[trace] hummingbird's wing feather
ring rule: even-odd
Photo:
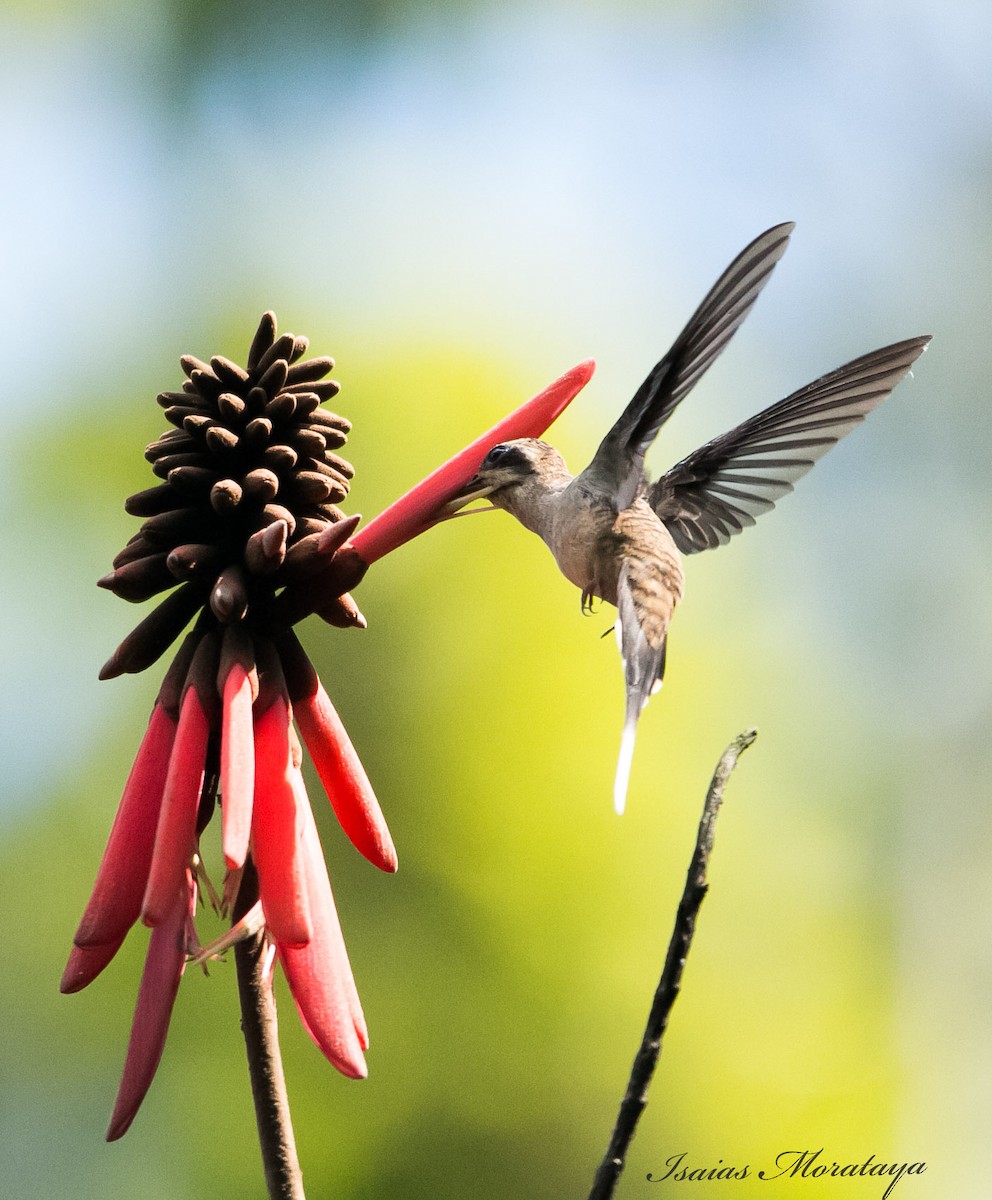
[[[629,507],[640,484],[645,453],[667,418],[727,344],[748,313],[787,247],[794,223],[782,223],[761,234],[727,268],[699,306],[666,355],[654,367],[598,449],[585,473],[596,486],[618,497],[618,509]]]
[[[647,499],[669,530],[679,550],[687,554],[722,545],[772,507],[824,454],[883,401],[910,370],[931,339],[927,335],[897,343],[865,355],[820,378],[700,448],[670,470],[649,489]]]

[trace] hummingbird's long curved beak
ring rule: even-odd
[[[481,499],[491,494],[496,489],[496,485],[483,481],[477,474],[450,500],[443,507],[444,519],[459,515],[469,515],[461,512],[467,505],[476,500]],[[476,511],[487,511],[487,509],[481,509]]]

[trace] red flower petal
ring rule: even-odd
[[[565,408],[591,377],[595,368],[594,360],[588,359],[571,369],[541,393],[520,407],[433,472],[355,534],[349,543],[368,565],[436,523],[438,508],[453,497],[475,473],[489,449],[505,440],[540,436]]]
[[[233,871],[242,867],[246,859],[251,828],[255,769],[254,756],[254,733],[252,715],[253,694],[250,674],[243,663],[234,660],[223,684],[223,708],[221,743],[220,784],[222,803],[222,846],[227,867]]]
[[[189,686],[183,696],[156,833],[151,867],[142,905],[141,917],[146,924],[154,927],[166,919],[174,907],[174,898],[194,849],[197,817],[210,729],[209,719],[196,687]]]
[[[126,933],[138,918],[151,864],[156,831],[170,756],[176,732],[176,723],[160,702],[156,702],[125,787],[90,898],[74,939],[77,947],[94,948],[120,945]],[[84,956],[90,963],[95,962],[95,955]]]
[[[312,821],[305,795],[301,806],[291,784],[290,709],[286,695],[277,695],[255,721],[255,786],[252,822],[252,851],[259,878],[259,893],[267,925],[274,940],[289,946],[306,946],[313,934],[304,865],[301,832],[308,816]]]
[[[397,855],[387,826],[371,784],[345,728],[324,689],[311,662],[294,634],[290,632],[279,640],[279,649],[292,701],[295,720],[338,820],[346,834],[358,851],[380,869],[392,873],[397,869]]]
[[[345,946],[331,889],[324,855],[301,771],[297,769],[292,774],[292,783],[300,804],[304,807],[307,819],[303,832],[308,888],[312,898],[311,906],[323,928],[336,930],[344,960],[338,977],[346,991],[353,1025],[362,1050],[367,1050],[369,1045],[367,1025]]]
[[[195,908],[196,889],[188,870],[184,884],[173,894],[173,902],[164,918],[152,932],[138,996],[133,1024],[121,1082],[106,1137],[109,1142],[120,1138],[128,1129],[151,1083],[162,1055],[172,1011],[186,959],[186,925]]]
[[[84,988],[98,976],[115,955],[127,934],[123,934],[114,940],[106,944],[91,946],[74,945],[71,952],[60,983],[60,991],[64,994],[74,993]]]
[[[314,820],[306,795],[301,774],[297,770],[294,774],[294,786],[301,795],[299,807],[304,814],[302,841],[306,865],[306,880],[314,927],[313,937],[306,947],[294,948],[277,943],[277,948],[301,1021],[311,1038],[336,1069],[351,1078],[365,1078],[368,1072],[362,1050],[368,1046],[367,1031],[338,919]]]

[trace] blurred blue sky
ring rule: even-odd
[[[206,345],[220,318],[247,326],[270,305],[288,322],[374,347],[377,337],[467,347],[527,365],[534,387],[589,354],[600,368],[562,435],[583,454],[725,262],[757,231],[784,218],[799,222],[791,255],[746,330],[655,451],[658,466],[804,381],[879,343],[924,331],[937,335],[921,373],[850,447],[803,485],[812,533],[865,543],[865,555],[847,581],[869,618],[898,600],[905,618],[865,632],[892,639],[893,680],[930,723],[988,710],[988,556],[977,540],[988,510],[983,478],[991,447],[982,388],[987,377],[990,81],[987,69],[992,11],[979,4],[828,4],[383,7],[363,24],[359,7],[307,37],[316,8],[276,22],[247,5],[240,36],[223,36],[225,6],[205,6],[199,15],[161,4],[8,10],[3,17],[0,214],[5,234],[0,324],[8,347],[2,403],[8,434],[30,437],[43,405],[96,395],[137,406],[174,375],[176,352]],[[5,728],[15,730],[8,803],[38,781],[37,724],[29,707],[8,698]],[[38,542],[9,527],[7,556],[27,564],[4,592],[9,622],[23,622],[38,599],[29,579]],[[961,587],[909,575],[919,529],[934,523]],[[40,647],[19,639],[4,646],[4,674],[26,690]],[[102,719],[103,704],[86,702],[65,729]],[[121,371],[119,388],[104,383],[111,362]],[[18,472],[8,463],[2,487],[17,487]]]
[[[370,363],[449,353],[507,371],[506,411],[582,358],[596,357],[598,372],[554,434],[576,468],[729,259],[762,229],[785,219],[799,223],[789,254],[739,337],[679,413],[650,459],[657,469],[828,369],[886,342],[930,332],[935,340],[912,378],[741,545],[689,564],[684,644],[715,636],[819,656],[848,717],[899,759],[898,818],[888,836],[899,899],[897,1032],[910,1061],[939,1012],[940,1071],[907,1073],[905,1140],[925,1153],[924,1116],[942,1108],[945,1191],[904,1182],[905,1194],[975,1196],[992,1099],[989,1041],[988,731],[992,708],[989,401],[992,237],[992,6],[972,0],[643,3],[288,6],[160,3],[7,6],[0,13],[0,340],[4,355],[0,554],[7,565],[2,593],[2,813],[12,828],[108,730],[112,713],[146,704],[152,682],[98,686],[95,674],[134,614],[92,586],[131,529],[114,496],[100,491],[103,463],[85,463],[86,497],[71,495],[72,457],[55,470],[60,434],[93,406],[130,451],[131,491],[148,484],[139,448],[160,430],[152,396],[177,382],[179,353],[239,355],[264,308],[335,356],[357,434],[385,400],[361,389]],[[363,494],[382,504],[459,446],[443,429],[404,443],[380,420],[377,443],[394,476]],[[467,426],[482,429],[502,413],[479,405]],[[778,690],[805,688],[800,668]],[[360,478],[375,473],[355,450]]]

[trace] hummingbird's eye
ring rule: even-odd
[[[524,470],[530,466],[527,457],[519,445],[510,442],[498,444],[489,451],[483,465],[491,468],[496,467]]]

